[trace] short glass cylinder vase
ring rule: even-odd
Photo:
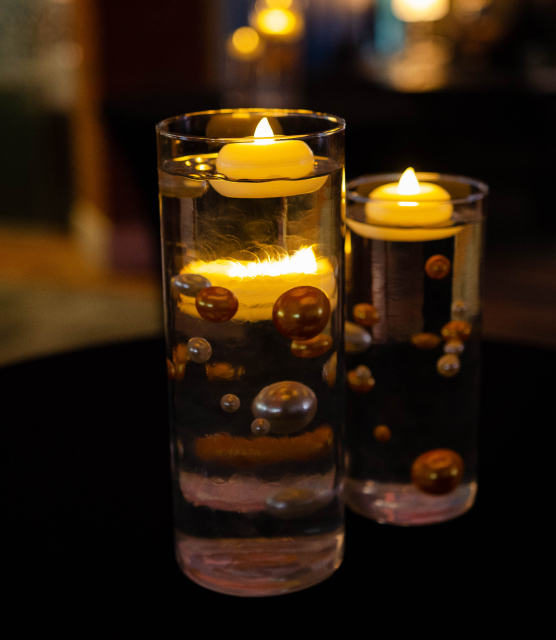
[[[346,412],[347,454],[346,502],[353,511],[380,522],[398,525],[419,525],[445,521],[466,512],[473,505],[477,489],[476,472],[476,443],[479,408],[481,281],[486,185],[476,180],[457,176],[418,173],[412,185],[399,188],[400,174],[364,176],[348,183],[346,258],[347,317],[346,326],[347,407]]]
[[[343,558],[344,518],[341,484],[343,478],[344,364],[343,337],[344,208],[344,121],[334,116],[303,111],[244,109],[196,113],[167,119],[157,125],[159,181],[176,549],[177,560],[184,573],[198,584],[225,594],[263,596],[297,591],[324,580],[338,568]]]

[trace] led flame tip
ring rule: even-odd
[[[273,137],[274,133],[268,120],[265,116],[258,124],[254,133],[254,137],[258,138],[262,138]]]
[[[420,186],[418,180],[412,167],[409,167],[403,174],[400,179],[397,187],[397,191],[399,195],[416,195],[420,193]]]

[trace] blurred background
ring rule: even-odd
[[[556,3],[549,0],[166,0],[0,0],[0,365],[102,343],[163,335],[156,167],[155,124],[166,117],[199,110],[229,107],[293,107],[329,112],[346,118],[347,178],[369,173],[399,172],[412,165],[416,170],[462,174],[481,179],[491,186],[484,291],[484,336],[493,341],[556,348],[556,209],[554,205],[556,177]]]

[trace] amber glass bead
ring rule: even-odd
[[[375,438],[378,442],[388,442],[391,438],[391,432],[389,428],[385,425],[379,425],[373,430],[373,434]]]
[[[446,341],[456,339],[462,341],[466,341],[470,336],[472,328],[468,322],[459,320],[448,322],[441,330],[442,336]]]
[[[176,380],[180,380],[184,379],[186,367],[186,363],[184,362],[178,362],[174,361],[175,373],[175,378]]]
[[[227,412],[232,413],[236,411],[240,408],[240,399],[236,395],[232,394],[225,394],[221,399],[220,403],[222,408]]]
[[[329,387],[334,387],[336,382],[337,370],[337,352],[334,352],[327,362],[323,365],[323,378]]]
[[[441,341],[441,338],[435,334],[431,333],[421,333],[412,335],[410,339],[413,345],[419,349],[424,350],[431,350],[437,347]]]
[[[451,263],[449,259],[442,255],[434,255],[428,259],[425,265],[425,271],[428,276],[433,279],[438,280],[445,278],[449,274],[451,267]]]
[[[260,436],[256,438],[250,437],[233,436],[226,433],[219,433],[197,438],[194,447],[195,454],[199,459],[207,461],[247,468],[262,464],[273,464],[285,461],[308,461],[330,455],[333,449],[333,431],[329,425],[323,425],[311,432],[304,433],[298,436]]]
[[[210,381],[226,381],[239,380],[245,372],[245,368],[243,366],[235,367],[231,364],[226,362],[217,362],[213,363],[208,363],[205,365],[206,369],[207,379]]]
[[[174,380],[175,378],[175,369],[174,364],[171,360],[167,358],[166,365],[167,363],[167,376],[168,380]]]
[[[217,323],[225,322],[233,318],[238,308],[238,300],[232,292],[222,287],[214,286],[201,289],[197,294],[195,302],[196,307],[199,314],[204,320]]]
[[[373,389],[375,385],[375,381],[373,377],[360,376],[356,370],[348,371],[347,378],[348,384],[351,390],[358,393],[367,393]]]
[[[333,341],[331,337],[325,334],[320,334],[306,341],[294,340],[291,345],[291,351],[294,356],[301,358],[312,358],[317,357],[327,352],[333,346]]]
[[[366,303],[360,303],[353,306],[353,317],[355,321],[359,324],[367,327],[375,325],[379,320],[379,316],[378,312],[373,305]]]
[[[189,359],[188,353],[187,344],[179,343],[173,350],[173,358],[174,362],[186,363]]]
[[[411,478],[414,485],[420,490],[433,495],[443,495],[451,492],[459,485],[462,479],[464,471],[464,464],[460,455],[453,451],[448,449],[435,449],[427,452],[418,457],[414,462],[411,469]]]
[[[310,286],[300,286],[291,289],[282,294],[275,303],[273,309],[273,322],[279,332],[286,337],[293,340],[308,340],[317,336],[327,325],[330,315],[330,303],[326,294],[320,289]]]

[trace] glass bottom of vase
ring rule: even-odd
[[[418,490],[413,484],[379,482],[370,480],[366,481],[356,480],[347,478],[345,484],[345,496],[347,505],[355,512],[380,523],[407,526],[423,525],[437,523],[452,519],[468,511],[474,503],[477,490],[477,482],[462,483],[449,494],[436,496],[427,494]]]
[[[240,596],[267,596],[284,594],[304,589],[320,582],[332,575],[342,562],[344,545],[344,527],[332,532],[324,534],[283,538],[261,538],[207,539],[189,536],[176,531],[176,559],[183,573],[199,585],[221,593]]]

